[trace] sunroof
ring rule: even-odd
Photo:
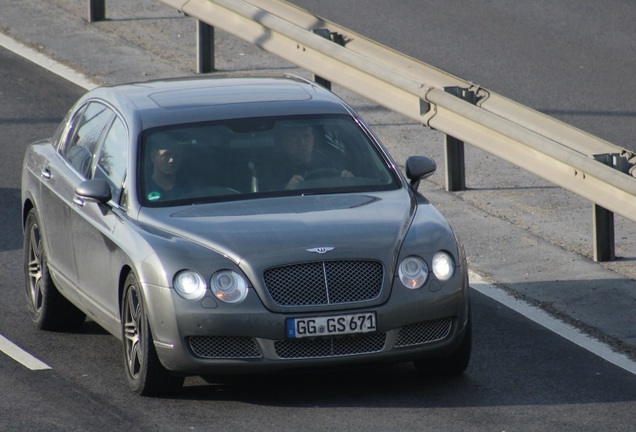
[[[312,97],[300,86],[292,84],[275,85],[267,84],[243,84],[241,85],[207,86],[205,87],[184,89],[154,93],[149,96],[157,105],[165,109],[174,109],[189,108],[228,104],[276,101],[296,101],[307,100]]]

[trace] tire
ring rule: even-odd
[[[77,329],[84,323],[86,315],[60,294],[51,277],[48,266],[48,262],[38,218],[35,210],[31,210],[27,215],[23,248],[24,254],[24,265],[27,305],[30,316],[36,327],[43,330],[60,331]]]
[[[419,373],[429,376],[458,376],[464,373],[469,364],[472,350],[472,315],[469,307],[468,320],[462,340],[460,344],[449,356],[442,357],[422,359],[414,361],[415,367]]]
[[[163,366],[158,358],[149,326],[141,290],[135,276],[131,271],[126,278],[122,300],[121,315],[121,324],[124,360],[127,380],[132,391],[143,396],[162,396],[176,392],[182,386],[184,378],[171,375]]]

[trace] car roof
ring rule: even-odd
[[[322,87],[310,81],[291,75],[285,75],[278,77],[245,77],[209,76],[159,80],[125,84],[95,89],[87,94],[86,98],[99,98],[108,102],[129,118],[138,116],[142,129],[171,124],[189,123],[219,119],[301,114],[352,114],[351,110],[341,99]]]

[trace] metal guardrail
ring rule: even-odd
[[[463,141],[497,156],[555,184],[575,193],[594,203],[595,225],[595,259],[601,261],[613,258],[613,212],[636,223],[636,179],[616,169],[634,158],[634,154],[584,132],[368,39],[334,23],[315,16],[296,6],[281,0],[159,0],[211,27],[221,29],[284,59],[329,81],[336,83],[407,117],[446,134],[451,140],[447,144],[447,188],[454,191],[463,188]],[[614,160],[621,159],[621,163],[607,163],[607,158]],[[332,43],[336,36],[342,43]]]

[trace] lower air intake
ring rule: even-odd
[[[223,337],[201,336],[194,336],[189,338],[190,347],[195,356],[203,358],[211,358],[218,359],[222,358],[237,359],[245,358],[250,359],[262,357],[260,350],[254,339],[247,337]]]
[[[395,347],[405,347],[429,343],[441,340],[447,337],[450,333],[452,326],[452,318],[442,318],[442,319],[427,321],[406,326],[400,329],[396,340]]]
[[[385,333],[371,335],[352,338],[322,339],[307,339],[276,341],[275,346],[276,352],[279,357],[285,359],[314,358],[336,357],[360,354],[364,354],[378,352],[383,350],[385,343],[386,337]]]

